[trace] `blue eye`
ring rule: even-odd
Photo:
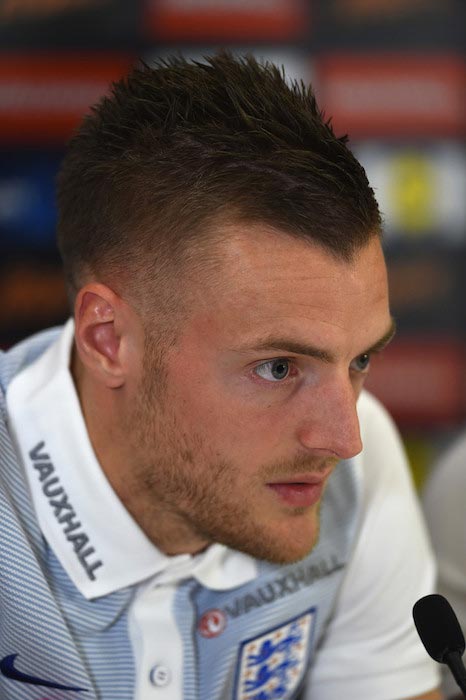
[[[254,371],[262,378],[272,382],[277,382],[286,379],[290,371],[290,364],[288,360],[284,359],[275,359],[257,366]]]
[[[351,368],[361,373],[367,372],[369,368],[370,364],[370,355],[367,353],[365,353],[355,358],[351,364]]]

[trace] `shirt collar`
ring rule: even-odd
[[[195,576],[205,587],[222,590],[235,587],[254,579],[257,574],[257,563],[253,558],[219,544],[213,545],[199,555],[166,556],[153,545],[117,497],[98,462],[90,441],[69,367],[74,335],[74,324],[70,319],[58,338],[41,357],[14,378],[7,389],[7,407],[13,436],[22,459],[39,523],[45,537],[73,582],[86,598],[93,599],[154,577],[161,582]]]

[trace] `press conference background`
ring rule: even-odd
[[[223,46],[284,65],[287,76],[314,83],[321,107],[331,116],[337,133],[349,133],[351,146],[363,163],[385,218],[385,246],[389,268],[392,308],[399,330],[397,340],[374,364],[369,386],[391,411],[401,429],[418,485],[422,483],[437,455],[466,424],[466,251],[465,36],[466,4],[459,0],[276,0],[3,0],[0,7],[0,347],[4,348],[31,333],[64,320],[68,314],[60,265],[54,239],[55,220],[54,179],[67,140],[86,109],[140,58],[150,64],[156,57],[178,52],[197,59]]]

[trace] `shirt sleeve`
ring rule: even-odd
[[[412,607],[419,598],[433,591],[435,571],[431,550],[400,438],[390,418],[378,402],[368,394],[363,394],[358,402],[364,450],[358,460],[362,485],[362,500],[358,532],[355,545],[331,620],[316,655],[305,700],[339,700],[346,697],[361,700],[396,700],[417,695],[439,686],[438,666],[428,656],[419,639],[412,618]]]

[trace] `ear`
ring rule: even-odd
[[[75,339],[78,356],[85,369],[99,381],[109,388],[118,388],[124,385],[126,377],[126,355],[127,337],[131,331],[130,308],[120,297],[104,284],[96,283],[89,283],[80,290],[77,296],[75,304]]]

